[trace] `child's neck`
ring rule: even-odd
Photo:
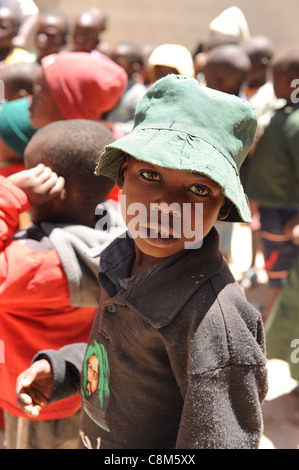
[[[145,270],[158,264],[166,258],[158,258],[147,255],[143,253],[135,246],[135,250],[136,254],[134,258],[134,260],[131,267],[130,276],[138,275],[145,271]]]

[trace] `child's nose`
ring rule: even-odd
[[[179,203],[174,201],[170,202],[163,201],[159,202],[155,202],[151,203],[151,211],[155,212],[156,211],[160,211],[163,216],[163,214],[167,215],[171,214],[174,217],[180,217],[181,213],[181,209]]]

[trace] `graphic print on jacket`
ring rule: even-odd
[[[83,382],[82,386],[83,406],[85,412],[95,423],[106,431],[110,432],[109,428],[106,422],[105,417],[110,394],[109,389],[109,376],[110,372],[108,362],[107,353],[103,344],[99,344],[94,340],[88,347],[86,353],[83,366]]]

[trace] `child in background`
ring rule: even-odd
[[[10,101],[15,100],[33,94],[33,84],[38,68],[38,64],[34,63],[24,62],[20,62],[15,64],[7,65],[0,67],[0,80],[2,80],[4,85],[4,97],[6,101]]]
[[[67,44],[68,38],[69,23],[68,18],[64,13],[58,10],[59,11],[46,11],[39,14],[38,19],[38,25],[34,40],[34,45],[37,51],[37,60],[40,64],[41,59],[46,56],[52,54],[57,53]]]
[[[99,301],[100,290],[97,274],[98,261],[88,250],[101,247],[113,240],[117,233],[117,214],[116,205],[110,201],[103,202],[114,183],[106,177],[101,177],[100,185],[93,171],[99,149],[113,140],[112,134],[99,123],[82,120],[70,120],[50,124],[37,132],[30,141],[25,150],[25,160],[26,170],[0,180],[1,235],[0,250],[0,335],[5,345],[5,361],[0,368],[0,405],[4,410],[7,448],[74,448],[77,439],[81,401],[78,395],[51,406],[35,421],[28,419],[18,406],[15,397],[15,385],[18,374],[29,365],[33,354],[42,347],[59,348],[67,342],[87,341],[96,307]],[[107,230],[94,229],[96,208],[98,204],[109,216],[111,223]],[[33,224],[22,231],[17,231],[19,214],[25,210],[29,210]]]
[[[237,96],[241,95],[241,89],[250,70],[251,66],[248,56],[239,45],[225,44],[211,49],[206,55],[206,60],[204,69],[205,82],[208,87]],[[231,255],[231,245],[233,225],[219,221],[215,225],[220,235],[220,248],[225,257],[228,262],[232,262]]]
[[[135,109],[137,103],[142,97],[146,90],[146,86],[142,83],[140,78],[143,66],[143,56],[142,49],[137,44],[130,42],[119,42],[110,52],[109,57],[126,71],[128,78],[128,83],[125,91],[118,104],[110,111],[106,117],[107,123],[109,123],[109,128],[120,133],[122,135],[128,134],[133,129]]]
[[[213,89],[238,96],[241,96],[241,91],[247,76],[251,69],[251,65],[250,60],[247,54],[239,45],[225,44],[211,49],[206,55],[206,60],[204,68],[204,73],[207,86]]]
[[[254,150],[251,161],[246,186],[246,192],[250,200],[256,202],[259,206],[261,230],[260,236],[265,262],[265,267],[268,277],[268,292],[263,314],[265,323],[287,280],[289,267],[298,251],[298,246],[293,243],[292,234],[286,227],[298,213],[299,205],[299,188],[298,184],[299,172],[299,117],[297,93],[295,85],[299,75],[299,48],[295,46],[283,50],[275,54],[271,62],[271,67],[275,94],[278,99],[283,99],[286,104],[281,108],[276,110],[270,122],[266,127]]]
[[[13,39],[13,46],[23,49],[30,50],[31,46],[32,39],[37,22],[37,17],[39,12],[39,8],[36,3],[32,0],[1,0],[1,5],[12,9],[18,16],[20,23],[17,34]]]
[[[17,379],[17,394],[22,407],[31,417],[38,416],[45,404],[81,390],[83,405],[79,447],[110,449],[158,449],[257,448],[262,431],[261,405],[267,390],[267,373],[265,365],[263,328],[260,313],[247,302],[240,287],[231,274],[219,250],[219,237],[213,226],[217,219],[250,222],[250,212],[239,176],[239,168],[254,139],[257,124],[255,111],[244,100],[200,85],[196,79],[177,75],[168,75],[151,86],[136,107],[134,131],[105,148],[95,171],[116,181],[123,192],[123,215],[129,231],[118,238],[101,253],[99,278],[102,288],[102,295],[89,340],[89,345],[68,345],[58,351],[43,351],[38,354],[30,368]],[[63,378],[65,368],[72,376],[72,382]],[[44,392],[42,401],[38,396],[38,391]]]
[[[116,105],[126,89],[127,83],[127,76],[125,71],[114,62],[105,56],[94,55],[84,52],[66,52],[57,54],[53,54],[43,58],[34,83],[32,102],[30,109],[30,119],[33,128],[38,129],[54,121],[68,119],[78,119],[99,120],[103,114],[109,111]]]
[[[0,27],[1,31],[0,44],[0,63],[9,65],[18,62],[28,61],[32,62],[33,58],[31,54],[27,50],[14,46],[13,40],[17,35],[20,24],[20,17],[14,10],[7,7],[2,7],[0,3]]]
[[[94,7],[87,10],[82,11],[77,17],[75,21],[73,35],[72,34],[73,51],[77,52],[100,53],[107,54],[109,51],[108,44],[101,40],[101,35],[107,30],[107,15],[105,11],[98,7]]]
[[[282,107],[285,103],[276,97],[274,92],[273,83],[271,79],[269,66],[272,58],[275,52],[275,47],[271,40],[265,36],[254,36],[240,44],[241,46],[248,55],[251,62],[251,69],[242,88],[242,92],[246,98],[256,111],[258,119],[258,130],[255,142],[242,168],[241,176],[244,187],[246,186],[246,181],[250,166],[251,158],[256,143],[263,133],[264,128],[268,125],[275,109]],[[249,288],[258,281],[256,265],[256,257],[259,250],[261,250],[260,237],[260,218],[258,208],[258,204],[250,200],[250,205],[252,216],[252,223],[250,224],[251,234],[251,250],[252,252],[250,268],[245,272],[241,283],[244,288]]]
[[[153,49],[148,59],[148,71],[149,77],[152,83],[168,74],[178,74],[190,77],[194,77],[195,75],[194,65],[192,56],[188,49],[181,45],[177,44],[161,44]]]

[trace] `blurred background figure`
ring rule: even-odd
[[[205,82],[208,87],[227,93],[241,97],[241,90],[247,76],[251,69],[251,65],[250,60],[246,52],[238,44],[226,44],[212,48],[206,55],[206,62],[203,70],[204,72]],[[215,226],[220,236],[220,247],[222,252],[228,263],[231,263],[231,247],[233,227],[232,223],[217,221]]]
[[[228,44],[239,44],[241,41],[249,39],[251,35],[249,29],[247,21],[241,9],[235,6],[226,9],[210,22],[208,29],[209,29],[207,40],[207,48],[208,50],[221,44],[227,43]]]
[[[143,69],[143,53],[141,48],[138,44],[131,42],[121,42],[111,49],[109,57],[126,71],[128,78],[128,84],[124,93],[116,107],[109,112],[106,117],[107,122],[110,123],[110,129],[120,133],[120,135],[126,135],[131,131],[133,127],[135,110],[137,102],[142,98],[147,88],[143,83],[142,71]]]
[[[265,128],[269,123],[275,109],[283,106],[284,100],[278,99],[275,94],[269,68],[270,62],[275,52],[275,47],[272,41],[266,36],[259,35],[253,36],[246,41],[241,42],[241,46],[248,55],[251,62],[251,69],[248,74],[242,90],[246,98],[256,110],[258,119],[258,128],[255,142],[244,163],[241,170],[241,177],[243,185],[246,186],[247,177],[254,148],[263,133]],[[251,234],[251,263],[249,269],[245,272],[241,283],[244,288],[249,288],[258,282],[258,275],[256,266],[257,252],[262,251],[260,243],[260,217],[257,203],[250,200],[250,205],[252,216],[252,223],[250,224]]]
[[[5,101],[10,101],[21,98],[25,96],[32,95],[33,91],[33,84],[38,68],[38,64],[34,63],[25,62],[17,63],[0,67],[0,80],[2,80],[4,85],[4,97]]]
[[[31,50],[32,40],[33,35],[36,27],[37,21],[37,16],[39,12],[39,9],[36,3],[32,0],[1,0],[0,5],[2,7],[6,7],[12,10],[14,14],[18,17],[19,21],[19,25],[17,33],[13,39],[13,47],[29,50]]]
[[[153,82],[171,73],[183,75],[191,77],[195,76],[193,59],[189,50],[181,44],[161,44],[154,49],[150,55],[148,60],[149,74],[150,81]]]
[[[34,39],[34,46],[36,50],[36,61],[40,62],[41,59],[46,56],[58,52],[64,48],[68,42],[69,22],[68,18],[62,11],[56,10],[58,11],[47,11],[41,12],[38,16],[38,24],[36,33]]]
[[[14,40],[18,33],[21,22],[20,17],[13,9],[5,7],[1,7],[0,3],[0,64],[10,64],[23,61],[32,61],[34,60],[30,52],[22,48],[18,47],[14,45]]]
[[[235,95],[240,97],[242,88],[247,76],[251,69],[251,62],[246,52],[238,45],[225,44],[214,48],[209,51],[206,56],[206,62],[204,68],[204,72],[206,84],[209,87],[224,92]]]
[[[142,83],[143,81],[144,85],[148,87],[151,83],[149,75],[149,65],[148,61],[151,54],[157,45],[149,43],[142,46],[141,45],[142,50],[143,62],[143,67],[141,73]]]
[[[94,7],[81,12],[77,17],[76,16],[72,38],[72,49],[76,52],[92,52],[97,51],[106,54],[109,52],[108,44],[103,41],[101,36],[107,30],[107,14],[102,8]]]

